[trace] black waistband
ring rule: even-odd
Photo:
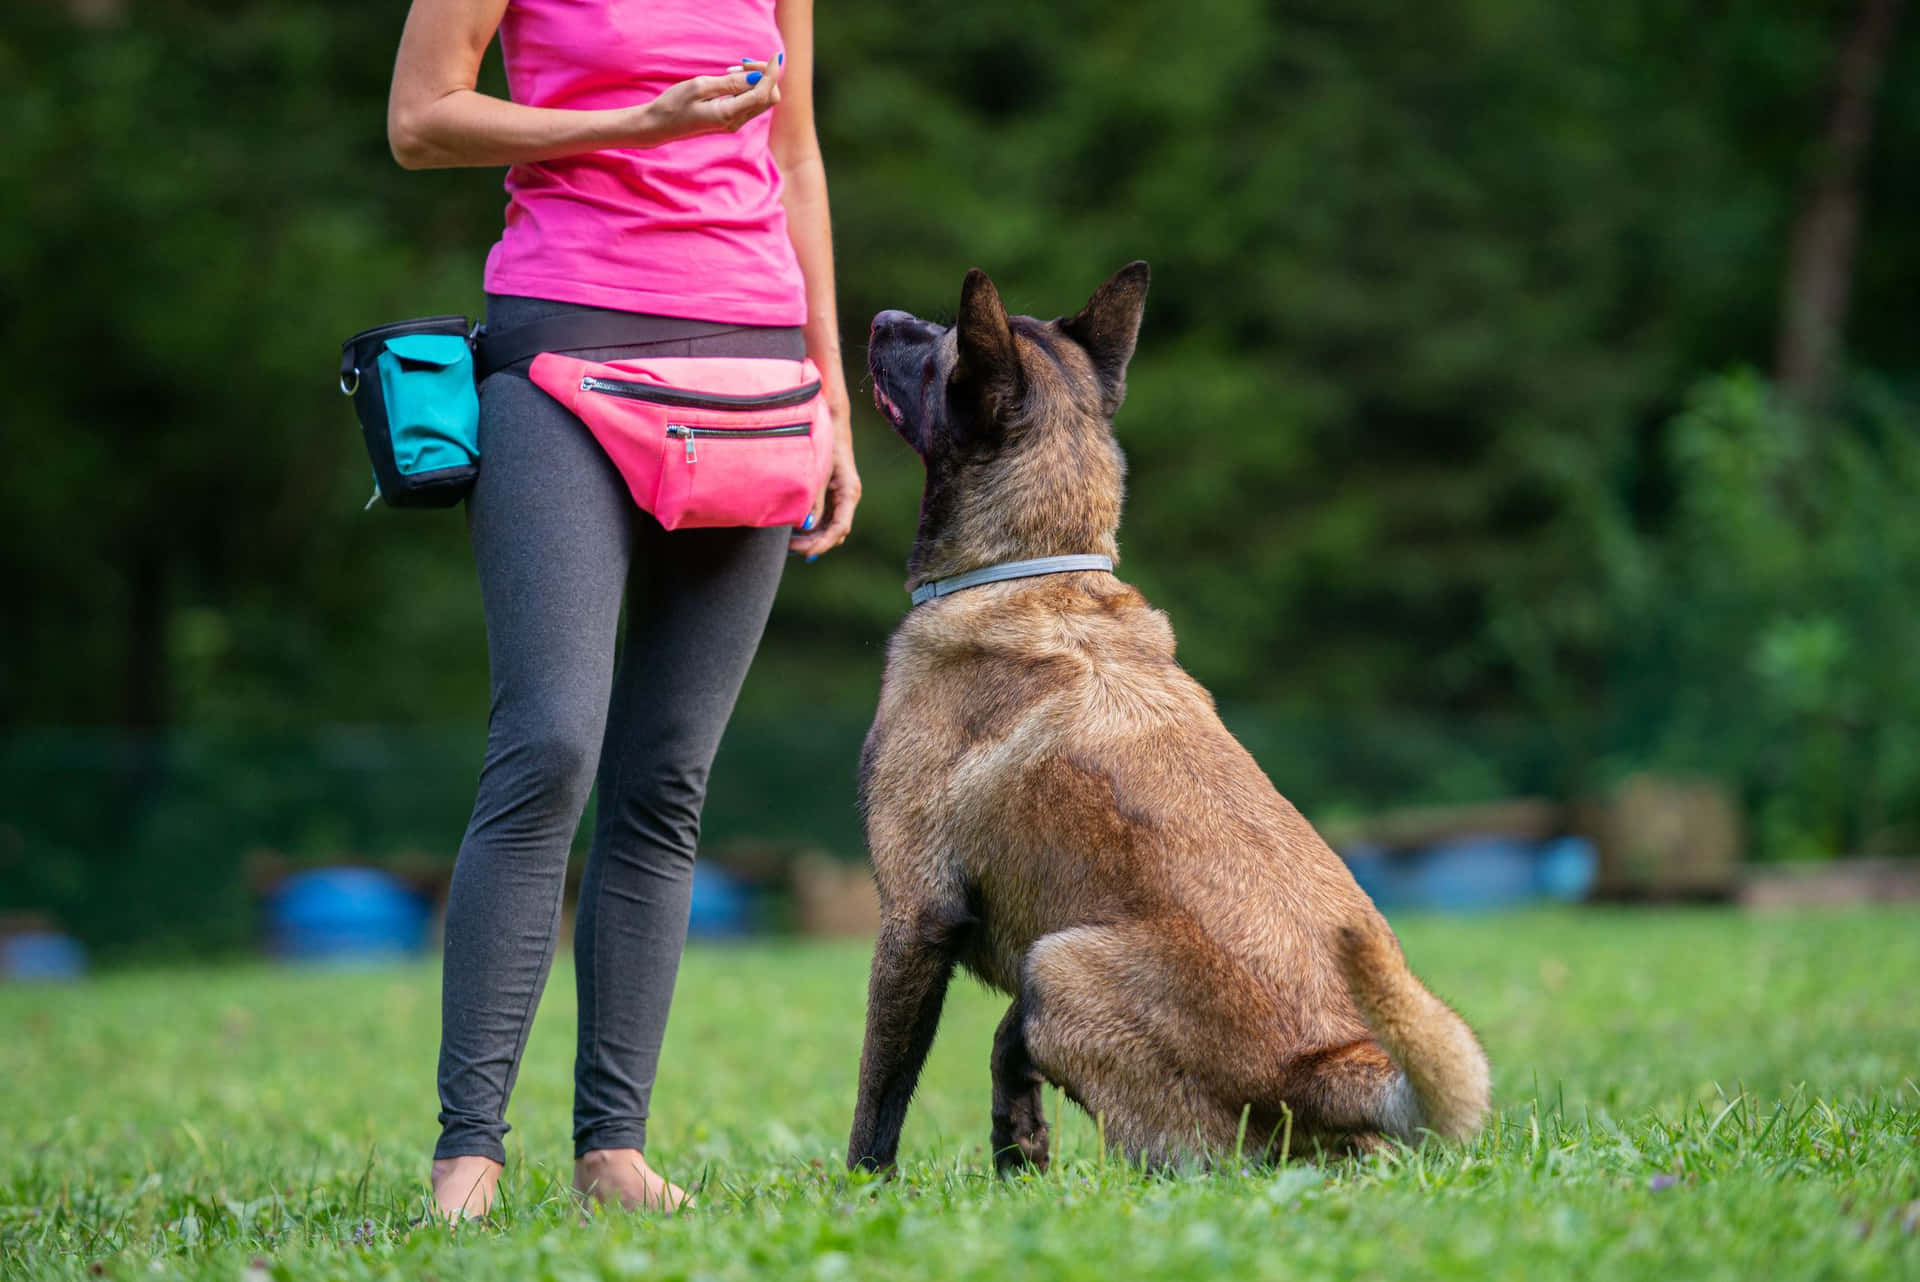
[[[595,311],[556,315],[517,325],[493,335],[481,330],[475,341],[476,378],[482,379],[496,371],[543,352],[561,352],[685,341],[760,328],[719,322],[704,322],[649,314]],[[804,341],[795,330],[796,359],[804,356]]]

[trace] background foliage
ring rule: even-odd
[[[1124,571],[1174,618],[1185,661],[1308,812],[1531,790],[1571,796],[1633,766],[1708,771],[1737,787],[1772,858],[1920,847],[1920,537],[1914,525],[1920,286],[1920,43],[1910,22],[1888,51],[1860,193],[1864,215],[1837,391],[1818,412],[1793,408],[1767,381],[1795,212],[1826,160],[1819,146],[1836,49],[1856,7],[1836,1],[1467,0],[1413,7],[1376,0],[1007,3],[821,3],[820,122],[833,185],[843,322],[857,376],[865,317],[885,305],[949,315],[965,267],[987,266],[1017,310],[1057,315],[1128,258],[1150,258],[1156,282],[1120,434],[1132,460]],[[245,908],[225,871],[255,843],[315,856],[452,849],[479,757],[486,656],[459,517],[359,513],[369,485],[349,409],[330,389],[338,340],[375,321],[480,306],[478,271],[503,207],[497,171],[403,174],[386,155],[382,108],[403,6],[285,0],[10,5],[1,21],[0,326],[12,362],[0,473],[0,903],[57,908],[94,935],[238,936]],[[790,575],[716,788],[712,831],[855,845],[851,761],[895,618],[919,468],[863,404],[855,419],[868,495],[853,544]]]

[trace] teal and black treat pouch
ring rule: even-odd
[[[444,316],[381,326],[358,334],[343,344],[340,388],[352,397],[375,478],[377,498],[394,507],[446,507],[464,498],[478,473],[478,401],[467,319],[460,316]]]

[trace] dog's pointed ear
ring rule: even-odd
[[[1122,268],[1096,290],[1081,312],[1060,322],[1060,328],[1088,352],[1101,382],[1105,409],[1109,415],[1116,411],[1124,398],[1126,369],[1135,349],[1149,285],[1150,270],[1145,260],[1136,260]]]
[[[1023,378],[1007,313],[993,282],[984,271],[974,267],[968,273],[963,284],[957,325],[958,359],[950,380],[957,387],[965,386],[989,402],[1002,402],[1017,395]]]

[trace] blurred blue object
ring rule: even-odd
[[[1588,839],[1570,836],[1540,843],[1495,836],[1457,838],[1419,850],[1395,851],[1371,844],[1356,844],[1341,852],[1356,881],[1379,908],[1470,912],[1506,907],[1542,899],[1576,903],[1589,896],[1597,876],[1597,854]]]
[[[1591,842],[1582,837],[1568,836],[1549,842],[1537,850],[1535,857],[1535,883],[1537,892],[1550,899],[1562,902],[1581,902],[1589,896],[1597,878],[1598,862],[1597,853]]]
[[[87,969],[87,958],[83,946],[72,937],[53,931],[31,931],[0,938],[0,978],[22,981],[66,980],[82,977]]]
[[[737,938],[750,932],[750,896],[742,883],[724,870],[705,862],[695,862],[691,894],[689,936],[701,938]]]
[[[282,958],[317,961],[355,961],[388,958],[418,953],[425,945],[429,908],[426,898],[386,872],[368,868],[338,867],[306,871],[287,876],[266,899],[271,951]]]
[[[1411,892],[1418,905],[1445,911],[1476,911],[1505,907],[1524,902],[1534,894],[1534,845],[1498,836],[1454,840],[1430,847],[1419,855],[1410,874]]]
[[[1394,857],[1381,846],[1357,844],[1339,852],[1360,888],[1382,909],[1400,906],[1404,900],[1403,878],[1400,874]]]

